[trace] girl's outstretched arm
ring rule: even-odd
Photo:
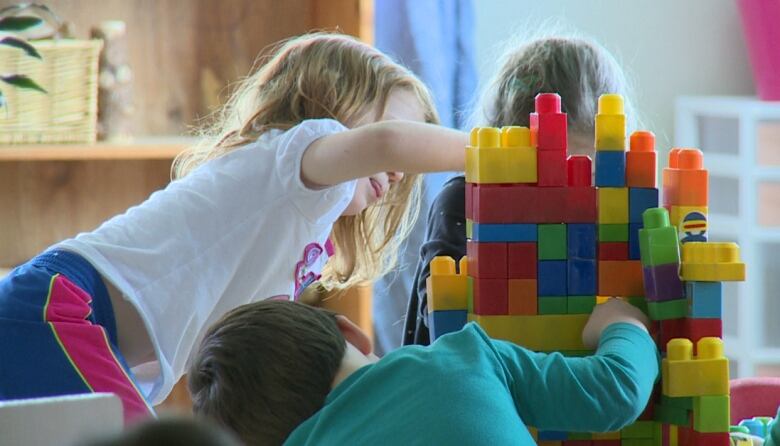
[[[394,120],[373,123],[343,132],[322,137],[311,144],[304,154],[301,163],[301,180],[309,187],[324,187],[382,172],[419,173],[441,171],[463,171],[465,161],[465,147],[468,143],[468,134],[440,126],[410,121],[398,121]]]

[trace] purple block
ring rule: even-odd
[[[661,265],[644,267],[643,270],[645,293],[646,300],[655,302],[681,299],[685,297],[685,293],[683,285],[678,274],[679,264],[674,263]]]

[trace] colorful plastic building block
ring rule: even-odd
[[[722,282],[698,282],[692,281],[686,283],[686,294],[688,301],[688,317],[700,319],[709,318],[722,319]]]
[[[595,295],[597,291],[596,278],[597,280],[596,260],[575,258],[567,260],[567,294],[576,296],[583,295]]]
[[[492,243],[467,241],[467,256],[469,265],[468,270],[470,276],[477,278],[499,279],[508,277],[508,267],[507,243]]]
[[[459,273],[456,273],[455,262],[451,257],[444,257],[440,256],[434,258],[430,263],[430,274],[427,280],[427,303],[429,311],[450,310],[462,310],[467,308],[467,287],[468,261],[466,257],[461,258],[459,263],[460,269]]]
[[[461,330],[467,321],[467,313],[466,308],[462,310],[440,310],[429,313],[429,329],[432,340],[434,340],[448,333],[455,332]]]
[[[504,184],[523,183],[537,183],[537,151],[531,144],[529,129],[524,127],[505,127],[501,129],[485,127],[472,130],[470,137],[470,145],[466,149],[466,181],[470,183],[500,183]]]
[[[629,196],[627,188],[598,188],[598,220],[599,224],[629,224]]]
[[[679,275],[679,265],[676,263],[663,264],[665,265],[649,266],[643,266],[644,290],[645,296],[648,301],[658,302],[682,299],[685,297],[685,290]]]
[[[523,315],[497,316],[470,314],[469,321],[475,321],[488,333],[494,338],[510,341],[535,351],[586,350],[582,342],[582,331],[588,318],[585,314],[528,316]]]
[[[629,242],[600,242],[598,248],[598,256],[599,260],[629,260]]]
[[[639,232],[643,227],[643,223],[629,223],[628,258],[632,260],[640,260],[641,258],[640,241]]]
[[[663,170],[663,203],[666,208],[674,205],[681,206],[707,206],[708,200],[708,173],[703,167],[703,155],[700,150],[691,148],[673,148],[669,154],[669,166]]]
[[[473,223],[472,228],[472,240],[482,242],[535,242],[537,239],[537,225],[533,224],[489,224]]]
[[[735,243],[717,242],[690,242],[683,245],[682,252],[682,260],[681,277],[687,281],[700,281],[704,282],[721,281],[745,281],[745,264],[739,261],[739,248]]]
[[[538,314],[537,293],[537,280],[535,279],[508,279],[508,314],[513,315],[533,315]]]
[[[567,296],[567,308],[566,310],[567,314],[590,314],[593,310],[596,304],[596,296]]]
[[[654,421],[637,421],[632,424],[624,428],[620,431],[621,435],[621,439],[651,439],[654,437],[655,425]]]
[[[508,279],[479,279],[473,278],[473,311],[475,314],[490,315],[504,315],[508,314]]]
[[[472,219],[479,223],[565,223],[596,223],[596,189],[592,187],[532,187],[521,185],[510,185],[506,186],[492,185],[473,185],[471,192]]]
[[[581,259],[596,259],[596,244],[597,237],[595,224],[579,223],[566,224],[567,234],[567,258],[572,259],[576,258]]]
[[[712,395],[710,396],[701,396],[693,398],[694,405],[693,414],[693,427],[695,431],[703,433],[712,432],[728,432],[730,423],[729,399],[729,395]]]
[[[567,262],[564,260],[553,260],[545,261],[543,260],[538,262],[537,270],[538,272],[538,296],[566,297],[567,293]]]
[[[537,243],[508,243],[508,277],[511,279],[537,279]]]
[[[567,297],[541,296],[537,298],[538,314],[543,315],[558,315],[567,314]]]
[[[565,150],[539,150],[537,154],[537,184],[541,187],[566,186],[568,181],[567,176],[568,173],[566,160],[567,156]]]
[[[624,112],[623,98],[619,95],[615,94],[603,94],[598,101],[598,112],[595,118],[595,147],[597,151],[605,150],[620,151],[625,151],[626,127],[626,122]]]
[[[641,258],[643,266],[653,266],[669,264],[680,264],[680,252],[676,228],[670,225],[668,212],[662,208],[647,209],[643,215],[643,228],[639,232]]]
[[[662,362],[662,390],[664,395],[675,397],[691,396],[728,395],[729,381],[728,361],[723,354],[723,341],[718,338],[703,338],[697,342],[698,355],[693,358],[693,345],[689,339],[672,339],[667,346],[667,356]]]
[[[660,321],[672,319],[677,319],[685,317],[688,312],[688,303],[686,299],[674,299],[676,300],[652,301],[648,301],[648,315],[651,320],[656,320]]]
[[[539,151],[559,151],[566,152],[567,148],[567,118],[566,113],[561,113],[561,99],[559,95],[555,93],[540,93],[535,98],[535,112],[530,114],[529,121],[531,132],[534,136],[535,145]]]
[[[660,326],[659,339],[658,343],[662,350],[666,347],[669,341],[675,338],[685,338],[691,340],[695,347],[699,340],[706,337],[722,337],[722,320],[714,318],[702,319],[694,319],[681,316],[680,317],[666,320],[660,320]]]
[[[568,186],[577,187],[588,187],[592,186],[592,162],[590,157],[586,155],[572,155],[567,158],[568,182]]]
[[[644,294],[643,280],[642,275],[642,267],[640,261],[598,261],[598,295],[603,296],[640,296]]]
[[[643,223],[643,213],[648,209],[657,208],[659,203],[658,190],[654,188],[629,188],[629,223],[639,224]]]
[[[626,186],[625,176],[626,178],[626,153],[622,151],[596,151],[596,169],[595,182],[597,187],[610,187],[621,188]]]
[[[677,227],[681,243],[685,243],[692,241],[706,242],[708,225],[707,221],[708,209],[706,206],[670,206],[670,221],[673,226]]]
[[[565,260],[567,257],[567,229],[565,224],[538,224],[538,260]]]
[[[628,224],[604,224],[598,223],[598,236],[599,242],[627,242],[629,238],[629,228]]]
[[[626,184],[628,187],[647,188],[657,188],[657,155],[655,151],[655,137],[653,133],[649,131],[635,131],[630,135],[629,150],[626,155]]]

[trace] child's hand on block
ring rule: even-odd
[[[618,298],[610,298],[605,302],[596,306],[584,328],[582,336],[585,347],[589,349],[596,349],[603,330],[610,325],[615,323],[622,322],[633,324],[647,331],[649,324],[649,320],[645,314],[640,310],[632,305]]]

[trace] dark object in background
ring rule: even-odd
[[[188,418],[163,418],[142,423],[131,428],[118,436],[88,441],[75,446],[238,446],[242,444],[235,437],[213,423],[198,419]]]

